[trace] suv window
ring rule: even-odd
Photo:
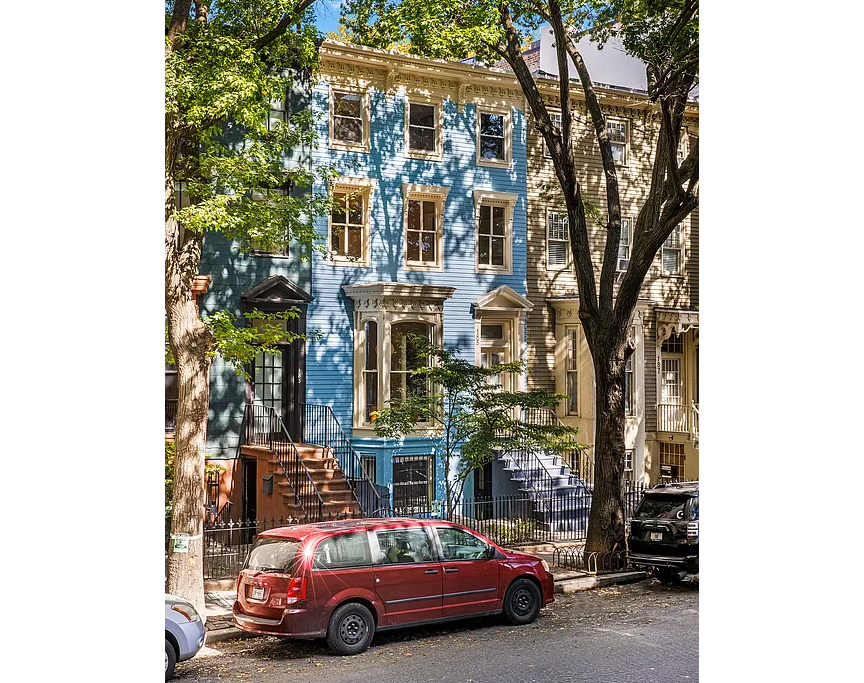
[[[672,496],[665,494],[661,496],[654,496],[646,495],[637,508],[635,512],[635,518],[684,519],[684,509],[690,496]]]
[[[253,545],[244,568],[261,571],[277,571],[281,573],[292,573],[296,561],[297,551],[301,542],[293,539],[275,538],[261,538]]]
[[[441,543],[444,561],[475,559],[482,559],[486,558],[490,546],[471,534],[461,529],[450,527],[436,527],[435,529]]]
[[[314,568],[319,569],[332,569],[367,566],[371,565],[371,556],[366,531],[341,534],[323,539],[319,544],[314,553]]]
[[[375,532],[380,547],[382,564],[394,564],[433,561],[427,533],[424,527],[415,527],[402,529],[381,530]]]
[[[699,500],[698,496],[691,499],[690,508],[690,519],[694,521],[698,521],[699,517]]]

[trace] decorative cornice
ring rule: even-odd
[[[359,283],[343,286],[344,294],[354,301],[355,311],[375,310],[413,312],[442,312],[445,299],[451,298],[456,288],[444,286],[381,281],[383,282]]]
[[[674,334],[682,334],[694,328],[698,330],[699,324],[699,315],[697,311],[656,308],[657,332],[657,342],[661,343],[669,338]]]

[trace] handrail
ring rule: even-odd
[[[244,411],[244,430],[246,445],[265,445],[273,451],[282,470],[293,490],[298,504],[304,512],[307,522],[319,521],[323,519],[323,500],[279,414],[272,407],[256,404],[246,404]]]
[[[524,416],[525,422],[532,424],[551,426],[566,427],[553,408],[543,407],[537,408],[529,408],[524,410]],[[593,481],[593,471],[589,472],[592,468],[588,458],[582,456],[588,449],[573,448],[576,453],[579,460],[579,470],[578,474],[572,474],[573,470],[572,462],[567,464],[571,470],[571,483],[573,478],[579,479],[583,484],[588,485]],[[547,418],[538,420],[536,418],[538,413]],[[570,454],[574,451],[568,451]]]
[[[304,412],[305,422],[304,442],[321,446],[335,452],[335,460],[351,490],[352,495],[357,502],[364,516],[371,516],[386,505],[376,487],[363,468],[360,457],[332,410],[330,406],[314,404],[300,404]]]

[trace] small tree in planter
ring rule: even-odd
[[[557,454],[587,447],[574,441],[578,429],[557,425],[540,425],[527,422],[523,415],[530,409],[553,408],[567,395],[539,390],[527,392],[505,391],[500,380],[505,376],[517,377],[525,371],[525,363],[520,361],[482,367],[459,358],[453,350],[430,349],[425,339],[412,337],[411,342],[417,350],[422,349],[435,359],[436,363],[411,371],[413,391],[404,399],[390,401],[388,407],[373,414],[375,433],[381,437],[398,438],[414,434],[420,425],[433,427],[437,450],[443,454],[446,483],[446,517],[452,519],[469,475],[501,454],[518,450],[542,450]],[[451,464],[456,462],[455,470],[451,473]]]

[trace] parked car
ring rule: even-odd
[[[168,681],[173,675],[176,663],[193,658],[203,646],[205,639],[205,629],[202,619],[191,603],[174,595],[165,594],[165,680]]]
[[[666,584],[678,583],[689,573],[699,573],[699,524],[698,520],[699,490],[698,482],[684,482],[682,483],[660,484],[646,491],[629,522],[628,556],[630,564],[635,568],[647,571]]]
[[[501,613],[513,624],[528,624],[536,618],[541,607],[553,601],[553,580],[545,561],[532,555],[504,551],[489,540],[464,526],[436,519],[390,518],[318,523],[278,528],[260,533],[238,577],[233,614],[236,625],[244,631],[302,639],[326,638],[331,651],[346,656],[367,650],[376,632],[403,627]]]

